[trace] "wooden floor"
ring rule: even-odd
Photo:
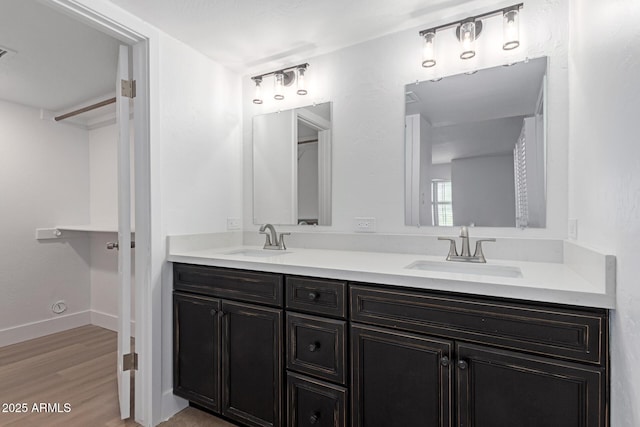
[[[138,426],[136,422],[120,420],[117,395],[116,366],[116,333],[105,329],[90,325],[5,347],[0,349],[0,426],[15,427],[37,427]],[[184,426],[213,426],[226,427],[231,425],[193,408],[188,408],[161,425],[165,427]],[[16,412],[15,404],[26,404],[26,412]],[[45,412],[38,412],[41,403],[52,404]],[[70,411],[65,412],[65,404],[70,404]]]
[[[138,424],[120,421],[117,396],[116,365],[116,333],[93,325],[78,328],[17,344],[0,348],[0,422],[0,426],[40,427],[45,426],[134,426]],[[39,413],[41,403],[55,405]],[[17,412],[13,404],[20,404],[27,412]],[[70,411],[65,412],[65,404],[70,404]]]

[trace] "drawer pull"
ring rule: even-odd
[[[458,362],[458,368],[462,370],[463,370],[467,369],[468,365],[466,361],[461,360],[459,361]]]
[[[319,342],[315,342],[308,345],[308,348],[310,352],[315,352],[319,350],[320,348],[320,344]]]
[[[317,292],[313,291],[308,293],[308,298],[310,301],[314,301],[318,299],[319,295]]]
[[[320,418],[320,413],[318,412],[313,412],[310,417],[309,420],[310,424],[316,424],[319,422]]]

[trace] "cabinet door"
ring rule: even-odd
[[[282,310],[259,307],[253,305],[223,301],[222,308],[222,328],[223,334],[222,357],[222,414],[250,426],[270,426],[279,427],[281,423],[282,365]]]
[[[452,379],[449,366],[451,356],[452,342],[379,328],[369,327],[354,324],[351,328],[352,352],[352,426],[357,427],[441,427],[450,426],[452,421],[451,392]]]
[[[289,372],[287,379],[288,400],[287,421],[287,427],[347,427],[346,410],[346,398],[347,392],[345,388],[319,380]]]
[[[460,427],[604,427],[606,414],[604,394],[606,390],[604,372],[599,368],[518,353],[467,344],[457,344],[458,418]]]
[[[191,401],[195,402],[215,411],[219,410],[219,372],[220,340],[219,317],[220,300],[174,293],[174,393]]]

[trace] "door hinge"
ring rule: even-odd
[[[136,96],[136,81],[134,80],[121,80],[121,95],[125,97],[131,98],[135,98]]]
[[[123,371],[127,371],[136,370],[138,369],[138,357],[137,353],[131,353],[123,355]]]

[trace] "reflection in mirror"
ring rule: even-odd
[[[441,80],[412,83],[405,86],[406,101],[405,134],[405,225],[457,226],[466,225],[502,227],[546,227],[546,136],[545,104],[547,57],[537,59],[448,77]]]
[[[253,166],[254,188],[253,194],[254,224],[307,225],[331,225],[331,103],[320,104],[253,117]]]

